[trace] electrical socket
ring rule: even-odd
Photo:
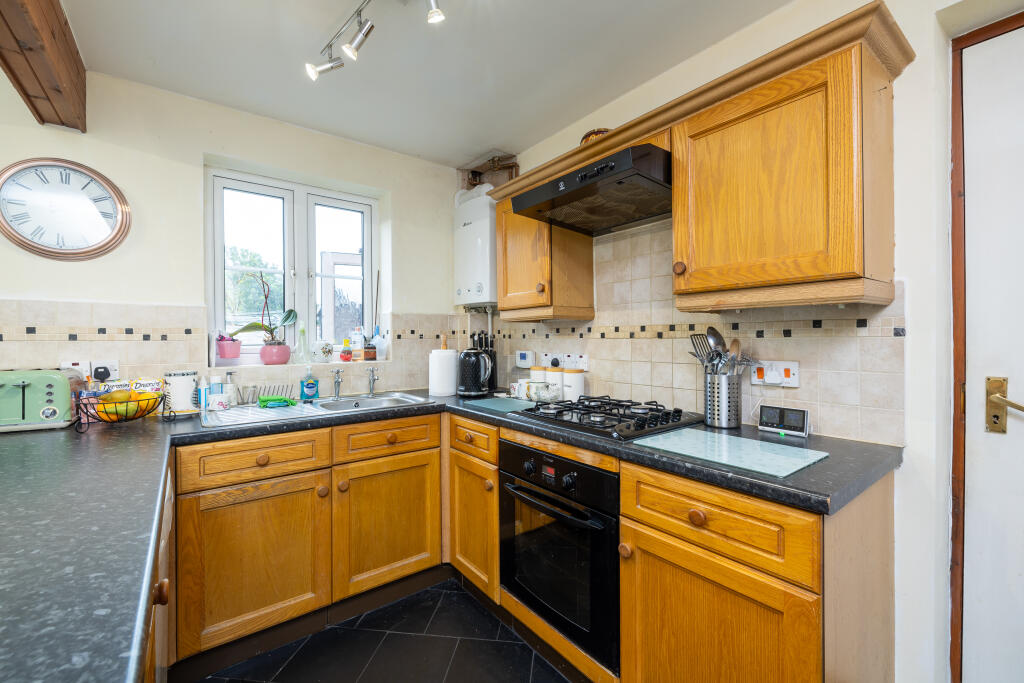
[[[541,364],[544,367],[551,367],[553,359],[557,358],[559,366],[563,368],[589,370],[589,360],[587,354],[561,353],[553,353],[545,352],[540,354]]]
[[[82,360],[64,360],[60,362],[59,369],[63,370],[72,369],[77,369],[82,373],[83,377],[88,374],[90,374],[90,365],[88,361]]]
[[[751,368],[751,385],[777,386],[795,388],[800,386],[799,362],[791,361],[763,361]]]
[[[90,365],[90,373],[93,379],[97,379],[96,372],[98,368],[105,368],[109,371],[110,376],[104,379],[98,381],[106,382],[120,380],[119,367],[119,362],[116,360],[93,360]]]

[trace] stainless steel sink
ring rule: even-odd
[[[336,399],[321,400],[317,405],[322,409],[334,412],[366,411],[375,409],[429,403],[429,399],[399,392],[385,392],[370,397],[365,395],[359,396],[347,396]]]

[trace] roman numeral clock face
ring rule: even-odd
[[[54,159],[32,159],[14,164],[0,173],[0,232],[17,245],[36,254],[61,260],[79,260],[93,258],[112,250],[124,239],[130,226],[130,211],[124,196],[114,184],[97,171],[73,162]]]

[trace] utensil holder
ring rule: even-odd
[[[729,375],[705,374],[705,424],[712,427],[723,428],[736,428],[740,426],[742,411],[742,399],[740,379],[740,375]]]

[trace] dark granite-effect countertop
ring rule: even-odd
[[[772,477],[605,438],[561,432],[543,424],[482,407],[456,397],[432,397],[434,403],[339,415],[205,430],[194,417],[169,423],[150,418],[117,425],[95,425],[83,436],[70,429],[0,433],[0,680],[12,683],[35,681],[135,681],[141,672],[141,637],[150,601],[148,576],[154,555],[168,453],[175,446],[414,415],[449,412],[614,456],[628,461],[818,513],[832,514],[901,463],[903,449],[813,435],[804,441],[786,437],[785,443],[829,452],[831,456],[786,478]],[[745,426],[739,430],[721,430],[733,435],[766,440],[780,439]]]

